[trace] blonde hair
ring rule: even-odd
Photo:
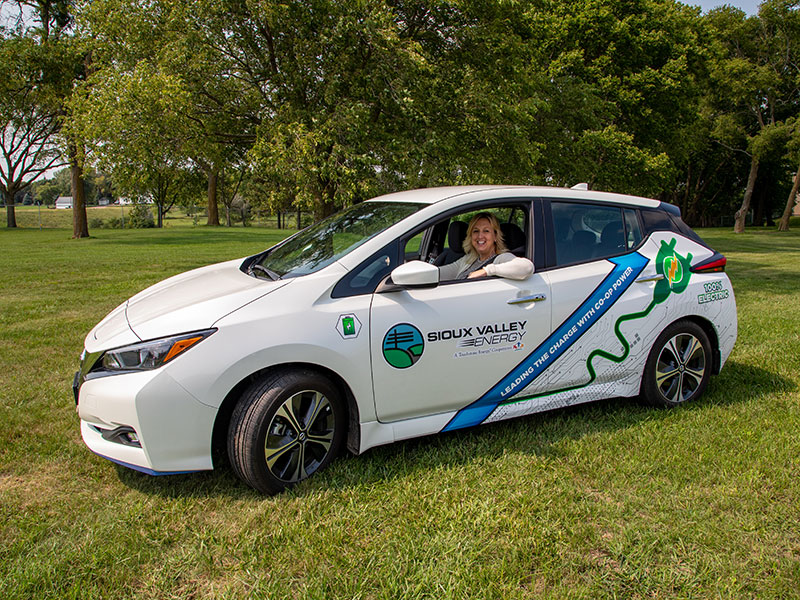
[[[505,243],[502,231],[498,219],[492,213],[486,212],[480,212],[473,216],[468,225],[466,235],[462,245],[464,252],[472,260],[477,259],[478,255],[472,244],[471,237],[472,230],[477,222],[482,219],[488,220],[494,232],[496,238],[495,247],[495,253],[498,255],[509,251]]]

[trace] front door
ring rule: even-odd
[[[495,278],[448,282],[433,288],[399,290],[375,294],[372,302],[370,328],[373,381],[377,415],[380,421],[389,422],[463,409],[485,395],[518,366],[532,350],[541,344],[550,334],[551,304],[548,284],[541,275],[535,274],[523,281]],[[478,418],[475,412],[469,423]]]

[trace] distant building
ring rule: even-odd
[[[71,209],[73,206],[73,196],[60,196],[56,199],[55,208],[58,209]]]

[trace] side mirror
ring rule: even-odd
[[[414,260],[399,266],[391,272],[391,279],[394,284],[398,286],[410,288],[429,287],[436,287],[439,282],[439,271],[438,267],[422,261]]]

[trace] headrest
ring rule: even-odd
[[[583,230],[574,232],[572,239],[573,244],[580,246],[591,246],[596,244],[597,240],[596,235],[589,231]]]
[[[606,246],[619,247],[623,247],[624,238],[622,228],[622,224],[619,222],[611,222],[604,227],[601,234],[601,243]]]
[[[526,239],[524,233],[520,227],[513,223],[508,222],[499,224],[501,229],[506,247],[512,252],[515,250],[525,246]]]
[[[447,240],[450,250],[462,254],[464,253],[463,248],[463,243],[467,233],[467,223],[458,220],[454,220],[449,224]]]

